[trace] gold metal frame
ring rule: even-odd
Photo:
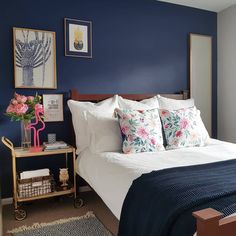
[[[13,27],[13,50],[14,68],[14,84],[15,88],[22,88],[39,89],[57,89],[57,77],[56,60],[56,33],[53,31],[42,30],[25,28],[21,28]],[[51,87],[43,87],[25,86],[16,86],[16,56],[15,51],[16,45],[15,40],[16,42],[16,30],[27,30],[35,32],[43,32],[52,34],[53,41],[52,43],[53,55],[54,59],[53,61],[54,67],[53,72],[54,70],[53,86]]]
[[[88,21],[80,20],[69,18],[64,18],[64,44],[65,56],[77,57],[88,58],[92,58],[92,21]],[[89,45],[91,49],[91,56],[83,56],[71,55],[67,54],[66,49],[67,40],[66,39],[66,35],[67,29],[66,24],[66,20],[71,20],[81,22],[89,23],[91,25],[91,29],[89,33],[90,39],[90,45]]]

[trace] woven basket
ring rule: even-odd
[[[26,179],[19,179],[19,177],[17,181],[18,193],[18,197],[21,198],[25,198],[34,197],[47,194],[53,192],[55,188],[55,182],[52,174],[48,176],[45,176],[32,178]]]

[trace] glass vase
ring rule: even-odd
[[[31,122],[30,120],[22,120],[21,123],[21,147],[25,150],[29,149],[31,146],[31,129],[28,128],[28,127]]]

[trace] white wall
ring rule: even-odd
[[[218,108],[218,139],[234,142],[236,143],[236,5],[235,5],[219,13],[218,14]]]

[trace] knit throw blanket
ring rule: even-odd
[[[177,235],[186,236],[192,236],[196,230],[195,220],[192,216],[192,212],[207,207],[211,207],[222,212],[226,215],[236,212],[236,160],[230,160],[208,164],[184,167],[180,167],[151,172],[143,175],[135,180],[129,190],[124,202],[122,210],[119,228],[119,236],[173,236]]]

